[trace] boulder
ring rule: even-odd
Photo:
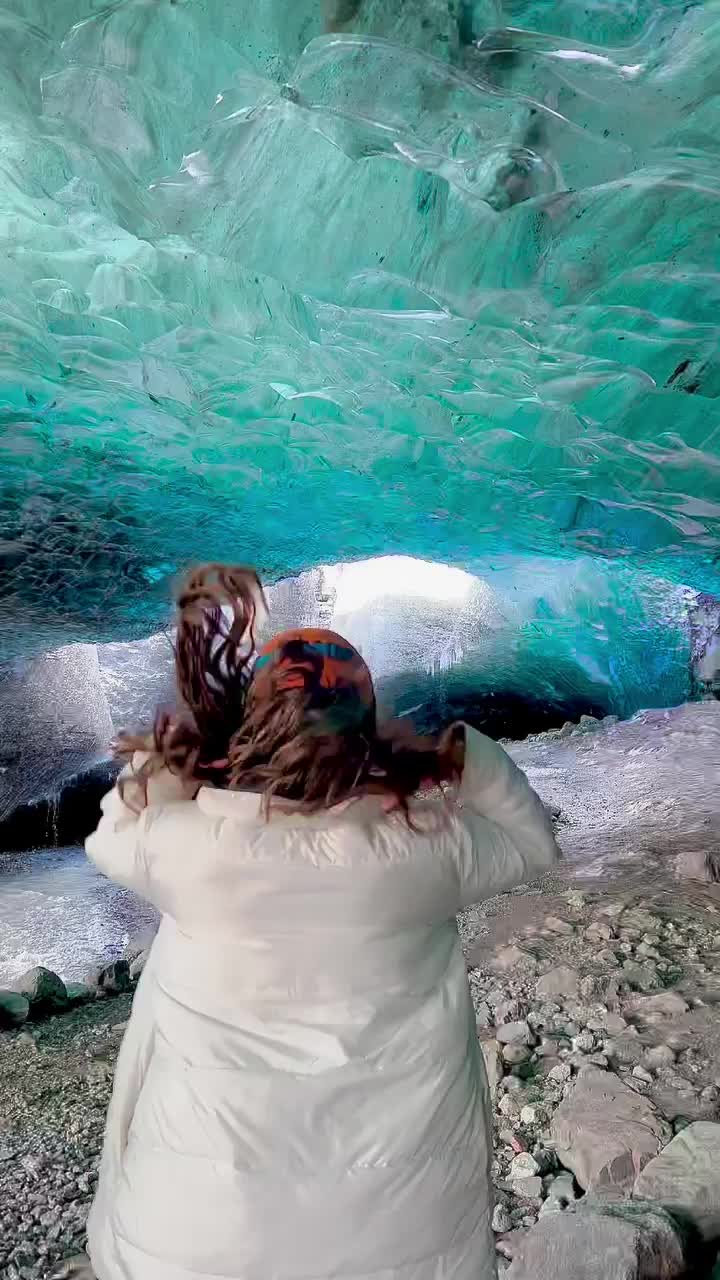
[[[26,997],[14,991],[6,990],[0,990],[0,1029],[10,1029],[22,1025],[30,1015],[30,1003]]]
[[[129,991],[131,986],[130,975],[130,967],[127,960],[120,959],[110,964],[88,977],[87,984],[95,991],[96,995],[103,995],[110,996],[120,994]]]
[[[705,1242],[720,1240],[720,1123],[696,1122],[683,1129],[664,1150],[643,1169],[636,1181],[633,1194],[636,1199],[653,1201],[663,1206],[678,1220],[691,1225]]]
[[[686,1273],[681,1243],[670,1218],[660,1210],[637,1211],[638,1205],[600,1213],[589,1208],[546,1214],[519,1243],[506,1276],[508,1280],[648,1280],[672,1280]]]
[[[630,1191],[644,1166],[656,1156],[669,1136],[669,1131],[650,1100],[630,1089],[617,1077],[594,1066],[582,1068],[573,1088],[561,1103],[552,1121],[551,1136],[561,1164],[573,1172],[581,1187],[626,1193]]]
[[[29,1001],[32,1016],[63,1011],[67,1006],[67,992],[64,982],[54,973],[40,965],[25,973],[16,986],[17,991]]]
[[[538,979],[535,990],[537,998],[542,1000],[558,996],[577,996],[579,988],[579,976],[576,971],[566,966],[560,966],[551,970]]]
[[[90,987],[83,983],[68,983],[66,986],[67,1000],[70,1007],[85,1003],[93,998],[94,992]]]

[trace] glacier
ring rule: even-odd
[[[658,580],[714,597],[720,593],[718,97],[719,0],[590,0],[298,0],[289,9],[284,0],[8,0],[0,16],[0,663],[71,642],[126,640],[149,634],[167,620],[168,579],[191,558],[237,558],[257,564],[271,581],[325,563],[398,553],[444,561],[486,579],[498,556],[574,574],[578,561],[595,560],[621,602],[617,662],[626,662],[624,641],[662,645],[662,633],[647,636],[644,604]]]

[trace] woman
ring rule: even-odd
[[[379,735],[371,674],[353,646],[331,632],[301,630],[276,637],[252,663],[260,582],[249,571],[207,565],[189,576],[179,598],[176,662],[182,715],[159,719],[150,739],[124,743],[126,752],[144,748],[104,802],[102,820],[86,849],[102,871],[155,904],[163,919],[135,998],[133,1014],[119,1057],[98,1192],[89,1223],[90,1254],[99,1280],[328,1280],[490,1280],[496,1273],[490,1214],[488,1096],[455,916],[459,909],[541,875],[559,854],[543,805],[503,749],[470,728],[457,726],[435,742]]]

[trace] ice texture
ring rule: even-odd
[[[166,622],[169,576],[191,558],[240,558],[276,579],[314,565],[398,552],[448,562],[489,581],[497,562],[522,564],[522,575],[577,575],[593,559],[616,611],[609,638],[597,639],[581,610],[562,621],[594,663],[608,650],[638,683],[637,651],[659,665],[675,634],[647,617],[682,584],[710,599],[720,593],[720,212],[718,179],[720,0],[233,0],[0,0],[0,662],[72,641],[98,642],[145,636]],[[536,619],[535,652],[552,654],[558,619]]]

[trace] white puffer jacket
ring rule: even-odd
[[[265,822],[255,794],[204,789],[188,801],[175,778],[164,774],[151,784],[150,803],[139,818],[124,805],[116,789],[105,799],[100,827],[87,843],[88,853],[104,873],[157,905],[164,917],[136,996],[131,1022],[120,1052],[99,1186],[89,1225],[90,1252],[99,1280],[486,1280],[496,1275],[488,1168],[487,1089],[455,917],[458,909],[540,876],[557,858],[557,846],[543,805],[502,748],[468,728],[465,771],[456,802],[422,800],[413,807],[414,830],[373,796],[312,816],[277,811]]]

